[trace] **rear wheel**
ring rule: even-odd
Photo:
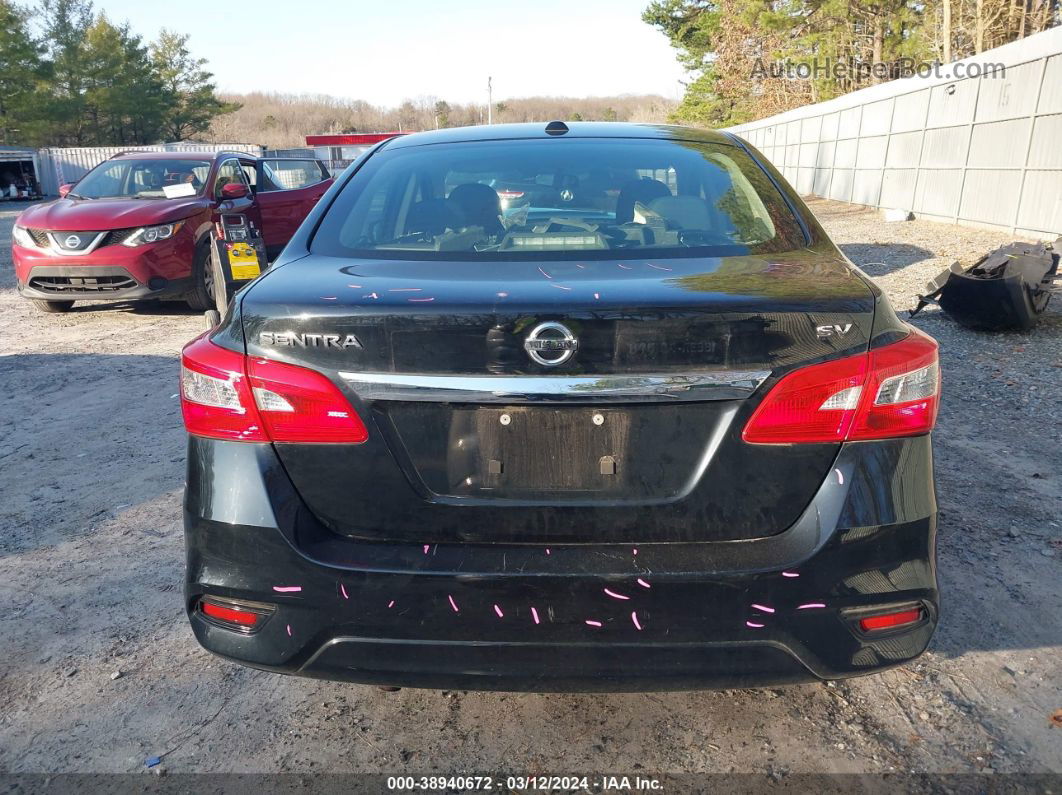
[[[209,237],[197,246],[193,267],[193,274],[194,284],[186,299],[191,309],[201,312],[215,308],[213,269],[210,260],[210,241]]]
[[[75,302],[71,300],[59,300],[31,299],[33,304],[41,311],[48,313],[61,313],[70,312]]]

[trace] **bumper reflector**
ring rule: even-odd
[[[914,608],[897,612],[863,618],[859,622],[860,628],[864,631],[872,631],[892,628],[915,623],[921,620],[923,614],[921,608]]]
[[[217,623],[245,632],[256,629],[272,612],[272,608],[246,606],[230,602],[221,602],[206,598],[202,598],[199,603],[199,610],[207,617]]]

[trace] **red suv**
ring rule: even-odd
[[[57,200],[27,208],[19,217],[14,228],[12,250],[19,292],[46,312],[67,312],[76,300],[131,300],[182,297],[197,311],[213,307],[208,243],[221,213],[241,213],[261,230],[269,257],[277,255],[332,182],[325,165],[314,159],[262,159],[239,152],[129,152],[99,164],[74,185],[63,185]]]

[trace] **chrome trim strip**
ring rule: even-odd
[[[661,402],[729,400],[744,399],[751,395],[769,375],[770,371],[712,371],[688,374],[605,375],[599,376],[515,376],[419,375],[343,372],[338,373],[361,398],[372,400],[403,400],[433,402],[508,403],[550,401],[573,402]]]
[[[65,250],[57,241],[54,235],[64,233],[60,232],[47,231],[46,234],[50,242],[50,249],[53,253],[64,256],[80,256],[89,254],[94,251],[105,236],[110,233],[108,229],[107,231],[99,232],[89,245],[84,249],[76,251]],[[69,232],[65,234],[75,234],[75,232]]]

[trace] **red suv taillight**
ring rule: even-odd
[[[914,328],[906,338],[866,353],[800,368],[784,376],[769,392],[754,412],[743,432],[745,442],[760,444],[828,443],[919,435],[929,432],[934,426],[938,410],[940,378],[936,341]]]
[[[213,344],[204,335],[189,343],[182,352],[181,371],[181,398],[185,427],[193,435],[236,441],[304,443],[363,443],[368,437],[365,425],[338,388],[327,378],[314,370],[257,357],[246,357]]]

